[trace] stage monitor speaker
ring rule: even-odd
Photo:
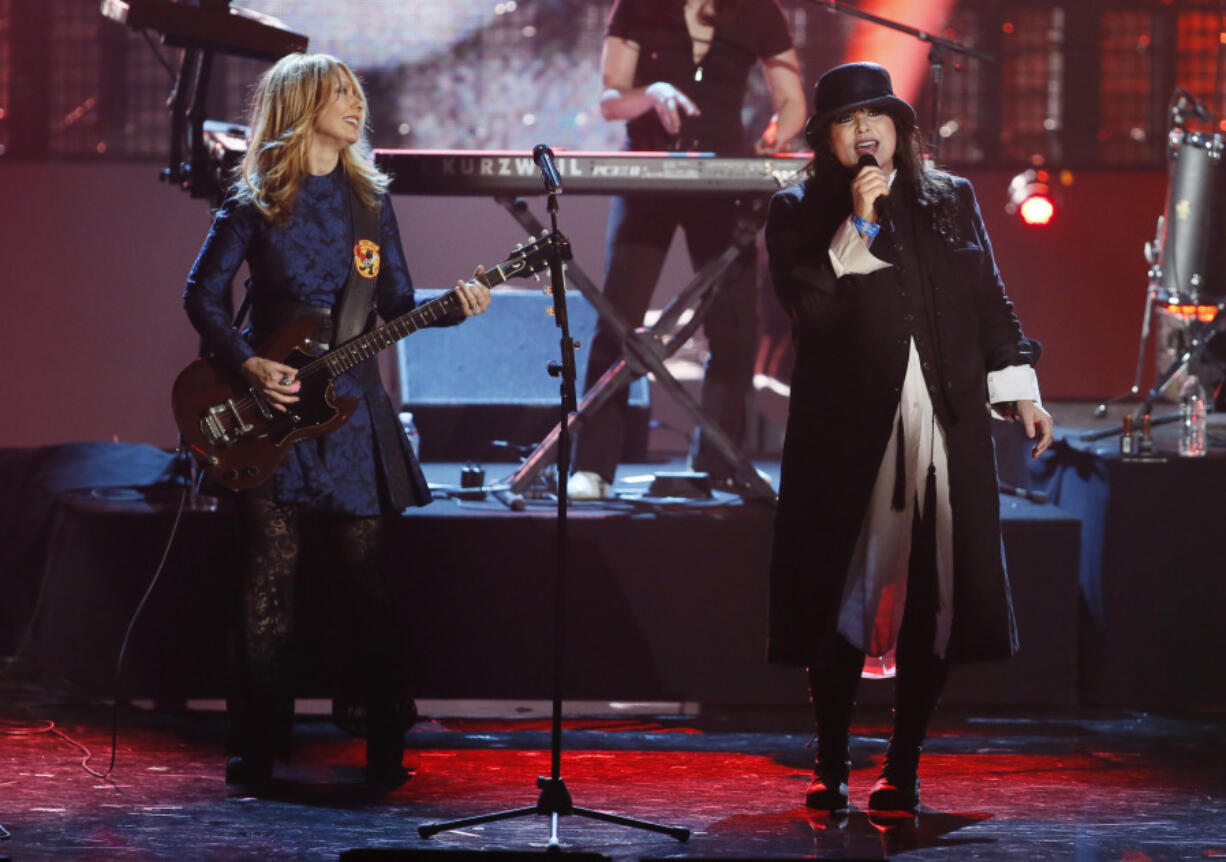
[[[521,445],[537,444],[559,420],[559,379],[548,375],[548,363],[560,361],[560,330],[547,311],[553,300],[537,291],[496,292],[488,311],[457,326],[426,328],[397,344],[401,410],[411,411],[420,436],[420,456],[423,461],[463,461],[491,459],[490,441],[502,440]],[[645,461],[650,413],[650,389],[646,377],[633,381],[621,462]],[[573,290],[566,295],[572,336],[581,346],[576,352],[578,386],[580,398],[597,312],[579,292]],[[442,294],[441,290],[417,290],[419,304]]]

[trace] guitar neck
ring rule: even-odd
[[[331,377],[337,376],[422,328],[430,326],[445,318],[453,317],[462,312],[460,301],[453,290],[448,292],[401,315],[352,340],[320,357],[299,370],[298,376],[325,369]],[[486,287],[491,288],[506,281],[509,277],[504,273],[503,264],[472,279]]]

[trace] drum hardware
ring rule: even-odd
[[[1147,272],[1148,285],[1141,325],[1136,366],[1133,383],[1124,393],[1110,398],[1096,406],[1094,416],[1099,419],[1105,416],[1110,404],[1131,400],[1139,394],[1150,336],[1151,323],[1154,306],[1161,292],[1162,274],[1160,263],[1164,221],[1164,216],[1160,215],[1157,220],[1156,230],[1154,239],[1144,244],[1144,258],[1151,265]]]
[[[1144,244],[1148,284],[1133,384],[1126,392],[1098,404],[1093,415],[1102,418],[1111,404],[1139,397],[1153,315],[1160,304],[1175,310],[1187,320],[1184,337],[1174,352],[1173,360],[1157,377],[1133,419],[1152,413],[1152,405],[1172,381],[1194,361],[1212,364],[1221,372],[1222,360],[1205,350],[1219,330],[1226,298],[1226,170],[1222,165],[1226,142],[1221,135],[1187,130],[1186,121],[1190,116],[1207,123],[1214,120],[1206,107],[1184,90],[1176,90],[1171,103],[1172,127],[1168,135],[1169,180],[1165,211],[1158,219],[1154,239]]]

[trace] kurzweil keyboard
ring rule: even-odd
[[[575,152],[555,150],[555,162],[567,194],[693,193],[770,193],[798,181],[811,156],[807,153],[749,157],[726,157],[694,152]],[[540,171],[529,151],[404,150],[380,149],[375,151],[377,165],[393,176],[391,192],[401,194],[442,195],[530,195],[545,194]]]

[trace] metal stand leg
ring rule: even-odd
[[[722,255],[706,264],[662,313],[656,324],[650,329],[633,329],[573,261],[567,267],[568,280],[580,290],[602,318],[609,322],[622,339],[625,358],[608,370],[584,397],[576,412],[567,418],[568,431],[578,431],[614,393],[648,371],[702,429],[704,435],[728,463],[742,496],[774,502],[777,495],[728,437],[670,373],[663,362],[685,343],[698,327],[727,270],[746,247],[753,242],[764,218],[760,204],[741,221],[732,244]],[[534,451],[494,494],[513,508],[521,507],[523,494],[552,458],[562,426],[556,426]],[[539,235],[543,228],[522,199],[497,198],[530,234]],[[664,339],[688,308],[698,306],[684,327]],[[566,477],[559,477],[559,493],[564,495]]]
[[[1152,413],[1153,403],[1170,380],[1194,358],[1201,355],[1213,337],[1217,334],[1216,327],[1217,321],[1226,305],[1226,299],[1217,304],[1213,320],[1206,322],[1192,321],[1188,328],[1190,340],[1186,348],[1156,380],[1139,407],[1132,416],[1135,426],[1141,417]],[[1123,433],[1123,426],[1084,434],[1079,439],[1088,442]],[[1151,426],[1177,420],[1180,414],[1175,413],[1151,421]]]
[[[428,838],[441,832],[480,824],[535,815],[550,816],[550,836],[547,847],[555,850],[561,848],[558,832],[559,817],[575,815],[605,822],[664,834],[683,842],[690,838],[690,829],[683,827],[670,826],[572,805],[571,796],[562,778],[555,779],[542,776],[537,778],[537,785],[542,791],[536,805],[490,813],[444,822],[423,824],[417,829],[421,838]]]
[[[1095,407],[1094,416],[1100,418],[1106,415],[1109,405],[1134,398],[1139,394],[1149,339],[1154,304],[1159,288],[1159,284],[1151,279],[1149,286],[1142,322],[1138,350],[1137,362],[1132,386],[1125,393],[1111,397]]]
[[[1212,320],[1207,322],[1191,321],[1188,326],[1189,342],[1181,354],[1154,383],[1136,415],[1139,416],[1152,411],[1152,404],[1169,381],[1195,357],[1200,355],[1216,333],[1215,327],[1218,318],[1226,306],[1226,299],[1216,305],[1216,311]]]

